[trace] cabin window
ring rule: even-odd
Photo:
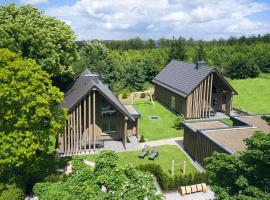
[[[175,109],[175,97],[173,96],[171,96],[171,107]]]
[[[106,134],[115,133],[116,131],[116,124],[111,122],[112,123],[102,123],[102,128],[101,126],[102,130],[102,134]]]
[[[109,104],[104,100],[102,100],[102,104],[101,109],[103,119],[104,118],[108,117],[113,116],[116,114],[116,110]]]

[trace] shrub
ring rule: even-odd
[[[176,120],[174,127],[179,130],[183,129],[183,125],[184,117],[180,115],[179,115]]]
[[[140,142],[145,142],[145,139],[143,133],[140,138]]]
[[[258,77],[260,73],[260,71],[257,65],[252,61],[247,58],[247,56],[244,56],[240,54],[236,54],[230,65],[227,69],[226,72],[229,77],[233,79],[238,78],[238,79],[253,78]]]
[[[25,196],[23,191],[20,187],[19,189],[15,184],[11,185],[6,185],[4,190],[0,193],[0,200],[24,200]]]
[[[122,97],[123,99],[127,99],[129,95],[129,92],[126,90],[125,89],[122,93]]]
[[[177,174],[173,176],[167,173],[162,169],[160,165],[154,164],[146,164],[144,165],[140,165],[136,167],[138,169],[142,171],[146,171],[149,172],[155,176],[158,182],[162,189],[163,190],[174,190],[179,188],[179,187],[188,185],[201,183],[203,182],[208,183],[211,175],[210,173],[195,173],[194,175],[188,174]]]

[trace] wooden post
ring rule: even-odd
[[[77,104],[75,111],[75,128],[76,126],[75,131],[75,145],[74,143],[75,153],[79,152],[78,151],[78,106]]]
[[[209,85],[210,81],[209,82],[210,78],[208,75],[207,80],[207,84],[206,89],[207,87],[206,95],[206,99],[207,109],[207,113],[206,117],[209,117],[210,107],[212,105],[209,105],[209,98],[210,84]]]
[[[68,131],[67,146],[67,153],[70,153],[71,148],[70,150],[70,144],[71,130],[71,116],[70,114],[68,121]]]
[[[211,74],[210,83],[210,91],[209,104],[211,107],[212,103],[212,91],[213,77],[213,73]],[[210,111],[209,113],[209,118],[210,116]]]
[[[80,102],[79,113],[79,120],[80,118],[79,123],[79,127],[80,129],[79,134],[80,138],[79,136],[80,141],[79,146],[79,150],[81,153],[82,149],[82,102]]]
[[[95,152],[96,137],[95,127],[96,125],[96,107],[95,109],[96,105],[96,100],[95,93],[95,89],[93,89],[93,133],[92,131],[93,139],[93,149]]]
[[[186,170],[186,161],[184,161],[183,164],[183,174],[185,174]]]
[[[174,160],[172,160],[172,176],[174,176]]]
[[[84,112],[83,110],[84,120],[83,133],[83,137],[84,149],[86,152],[86,143],[87,139],[86,141],[87,136],[86,127],[86,103],[87,97],[85,97],[84,100]]]
[[[91,144],[92,142],[91,136],[92,138],[92,132],[91,117],[92,119],[91,114],[91,106],[92,106],[91,102],[92,104],[91,99],[91,92],[88,97],[88,147],[90,152],[91,148]]]
[[[137,125],[136,130],[136,136],[138,140],[139,138],[139,119],[137,119],[136,124]]]
[[[65,122],[64,135],[64,145],[63,143],[64,147],[64,154],[66,154],[67,150],[67,144],[66,146],[67,142],[67,133],[68,125],[68,121]]]
[[[127,139],[127,123],[128,119],[125,115],[124,122],[124,131],[123,144],[125,149],[126,149]]]
[[[72,125],[72,153],[76,152],[75,151],[75,134],[76,130],[75,121],[75,108],[72,113],[73,113],[72,116],[73,114],[73,118],[72,122],[73,120]]]

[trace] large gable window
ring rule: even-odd
[[[107,134],[116,133],[116,124],[111,122],[106,123],[105,121],[103,124],[102,122],[102,128],[101,126],[102,130],[102,134]]]

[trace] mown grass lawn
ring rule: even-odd
[[[186,173],[190,173],[193,174],[198,171],[197,170],[190,162],[190,161],[181,149],[174,145],[161,145],[163,146],[159,146],[159,151],[160,155],[154,160],[149,160],[147,156],[144,159],[138,158],[140,151],[122,152],[116,154],[119,156],[118,164],[121,166],[132,165],[137,166],[143,164],[153,163],[158,164],[162,167],[165,172],[171,173],[172,161],[173,159],[175,162],[175,164],[183,163],[183,161],[186,161]],[[96,155],[87,155],[83,156],[86,160],[89,160],[95,162]],[[182,173],[182,166],[175,166],[175,173],[179,173],[178,174]]]
[[[234,80],[230,80],[229,78],[229,81],[239,94],[234,96],[233,103],[234,107],[256,114],[263,114],[270,113],[270,74],[262,74],[260,77],[252,79]]]
[[[143,134],[146,139],[150,141],[151,140],[156,140],[168,138],[178,137],[183,136],[183,131],[181,130],[177,130],[174,126],[176,122],[177,118],[177,115],[170,111],[162,105],[156,101],[155,100],[155,105],[152,105],[150,101],[144,100],[139,100],[134,102],[134,104],[136,108],[141,114],[140,125],[139,124],[140,130],[140,135],[142,135]],[[151,120],[150,121],[149,116],[157,116],[161,119],[155,120]]]

